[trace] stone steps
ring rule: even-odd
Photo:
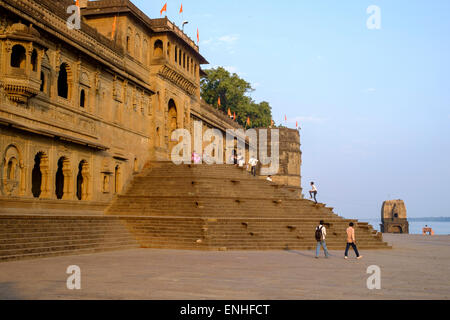
[[[252,176],[246,171],[231,165],[185,165],[177,166],[169,162],[152,162],[147,164],[145,169],[133,179],[124,195],[119,196],[107,212],[111,215],[121,216],[126,222],[130,230],[144,247],[182,249],[198,249],[219,250],[225,246],[229,250],[247,250],[251,248],[281,249],[287,246],[293,246],[297,248],[308,248],[315,245],[314,232],[320,219],[327,221],[328,247],[345,248],[346,229],[350,220],[342,218],[333,213],[333,209],[296,196],[296,190],[277,185]],[[387,248],[386,244],[374,229],[366,223],[357,223],[355,229],[360,248]],[[139,215],[140,219],[132,218]]]
[[[119,218],[102,216],[96,217],[39,216],[27,215],[16,215],[12,216],[0,215],[0,261],[5,261],[61,255],[88,253],[121,249],[138,248],[139,244],[128,231],[125,225]]]
[[[327,228],[327,245],[330,250],[343,250],[345,246],[346,229],[350,221],[354,222],[359,249],[384,249],[389,248],[380,235],[369,224],[343,218],[333,213],[333,209],[296,196],[298,190],[277,185],[252,176],[246,171],[231,165],[214,165],[176,166],[169,162],[149,162],[141,173],[137,174],[126,189],[125,193],[117,197],[103,216],[0,215],[0,261],[4,261],[135,248],[202,250],[280,250],[288,248],[302,250],[315,249],[314,231],[320,219],[325,220]]]

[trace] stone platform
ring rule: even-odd
[[[351,259],[343,260],[343,251],[333,251],[330,259],[314,259],[314,251],[233,251],[229,252],[140,249],[92,254],[7,262],[0,264],[0,299],[214,299],[287,299],[291,300],[312,299],[450,299],[450,274],[447,269],[450,264],[450,236],[387,235],[383,239],[393,246],[393,250],[362,250],[363,260],[357,260],[350,254]],[[66,288],[66,270],[69,265],[78,265],[81,269],[81,291],[71,291]],[[367,266],[378,265],[381,269],[381,290],[367,290]]]

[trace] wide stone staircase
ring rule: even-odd
[[[124,194],[118,197],[107,211],[108,215],[120,217],[142,247],[155,248],[211,250],[269,250],[292,249],[313,249],[316,244],[314,236],[315,228],[320,220],[324,220],[327,228],[327,245],[331,250],[344,249],[346,241],[346,230],[349,222],[354,222],[358,244],[360,249],[382,249],[391,248],[382,240],[382,236],[367,223],[344,219],[333,213],[333,208],[304,199],[299,199],[295,189],[283,187],[250,175],[247,171],[231,165],[183,165],[177,166],[170,162],[150,162],[140,174],[136,175]]]
[[[137,248],[140,246],[129,232],[121,219],[115,217],[97,216],[75,216],[23,215],[0,215],[0,261],[6,261],[23,259],[77,254],[94,253],[104,251]]]
[[[0,214],[0,261],[87,253],[134,248],[153,248],[203,250],[260,250],[311,249],[315,247],[314,231],[319,221],[323,219],[327,228],[327,245],[329,249],[343,249],[345,245],[345,231],[350,221],[355,223],[356,235],[360,249],[385,249],[390,247],[382,240],[382,236],[367,223],[344,219],[333,213],[333,208],[298,197],[299,190],[278,185],[252,176],[246,171],[231,165],[185,165],[177,166],[170,162],[149,162],[141,173],[136,175],[123,194],[117,197],[103,215],[16,214]]]

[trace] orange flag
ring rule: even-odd
[[[76,6],[79,7],[80,7],[79,2],[79,0],[76,0]]]
[[[285,121],[287,121],[287,116],[285,114]]]
[[[232,117],[230,116],[232,116],[230,108],[228,108],[228,116]]]
[[[197,27],[197,45],[199,42],[199,30]]]
[[[113,23],[111,36],[111,40],[114,40],[116,29],[117,20],[117,16],[115,16],[114,19]]]
[[[248,116],[247,121],[247,125],[251,126],[250,125],[250,118]]]
[[[165,12],[167,13],[167,3],[165,3],[165,4],[161,10],[160,13],[161,17],[162,15],[162,13]]]
[[[181,3],[180,12],[179,11],[180,14],[183,13],[183,6]]]
[[[233,115],[233,119],[235,122],[236,118],[236,113],[234,111]]]
[[[274,126],[274,122],[275,121],[271,120],[271,126]]]
[[[220,108],[221,104],[220,95],[218,98],[218,105]]]
[[[296,128],[298,128],[298,122],[296,120]]]

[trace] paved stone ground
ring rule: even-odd
[[[85,255],[0,263],[0,299],[166,299],[187,300],[220,299],[229,300],[240,299],[289,300],[312,299],[450,299],[450,236],[425,237],[416,235],[385,235],[385,240],[394,245],[394,250],[363,251],[363,260],[355,260],[353,251],[349,260],[343,260],[343,253],[334,251],[330,259],[314,259],[314,251],[229,252],[202,252],[141,249]],[[69,265],[78,265],[81,269],[81,290],[71,291],[66,288],[66,270]],[[382,290],[367,290],[366,281],[369,276],[366,272],[369,265],[377,265],[381,268]]]

